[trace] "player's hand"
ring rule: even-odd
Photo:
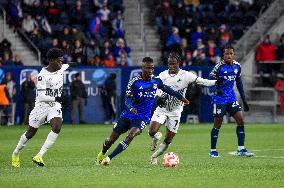
[[[55,97],[55,102],[58,102],[62,104],[64,102],[64,98],[62,96],[60,97]]]
[[[163,108],[167,105],[166,104],[167,97],[164,97],[156,96],[155,99],[156,104],[161,108]]]
[[[184,98],[180,101],[182,101],[184,105],[188,105],[190,102],[185,98]]]
[[[137,115],[138,113],[137,114],[137,109],[135,108],[131,108],[130,111],[132,114]]]
[[[245,112],[247,112],[251,109],[249,109],[249,104],[248,106],[247,101],[243,101],[244,109]]]
[[[218,86],[222,85],[225,80],[224,78],[220,77],[216,80],[216,85]]]

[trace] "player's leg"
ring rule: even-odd
[[[141,133],[141,130],[137,127],[132,127],[129,131],[127,137],[118,144],[117,146],[110,155],[102,160],[101,164],[106,165],[108,165],[109,164],[111,159],[112,159],[116,156],[122,152],[126,149],[127,149],[127,148],[135,137]]]
[[[115,141],[119,138],[120,134],[114,131],[112,131],[111,135],[107,138],[105,140],[103,144],[102,150],[101,150],[97,156],[96,161],[96,165],[99,165],[105,156],[105,155],[110,147],[114,144]]]
[[[20,160],[19,156],[20,150],[22,150],[25,146],[29,139],[31,139],[36,133],[38,129],[33,127],[29,126],[26,132],[21,136],[19,141],[15,149],[12,154],[12,166],[15,167],[20,167]]]
[[[219,155],[216,149],[217,142],[219,133],[219,131],[221,127],[223,121],[223,117],[226,113],[226,105],[224,104],[213,104],[213,109],[214,123],[213,127],[211,131],[211,149],[209,155],[211,157],[219,157]]]
[[[156,148],[159,141],[162,137],[162,133],[160,132],[159,131],[161,124],[164,124],[167,118],[167,116],[157,108],[154,113],[151,119],[151,121],[148,133],[150,137],[152,137],[151,151],[154,151]]]
[[[52,129],[48,135],[45,141],[38,154],[34,157],[33,158],[33,162],[40,166],[44,166],[45,165],[42,158],[45,153],[46,153],[48,149],[52,147],[52,146],[55,142],[57,138],[59,133],[60,133],[62,125],[62,118],[60,117],[55,117],[51,119],[50,122],[52,126]]]
[[[157,160],[158,156],[162,155],[167,149],[171,143],[172,141],[172,140],[177,132],[179,127],[180,117],[178,116],[167,116],[166,123],[165,121],[166,129],[166,133],[164,141],[160,145],[157,151],[154,152],[151,157],[150,162],[152,164],[157,164]]]
[[[245,148],[244,144],[245,140],[245,136],[244,121],[243,116],[241,111],[237,111],[233,116],[237,124],[236,131],[237,136],[238,140],[238,144],[237,155],[241,156],[245,156],[250,157],[254,155],[254,154],[250,152]]]
[[[152,155],[150,161],[150,163],[155,165],[156,163],[157,165],[157,158],[165,152],[171,143],[173,139],[176,134],[176,133],[169,130],[167,126],[167,128],[165,138],[163,142],[164,143],[161,143],[158,149],[158,150],[155,151]]]

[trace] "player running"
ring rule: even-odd
[[[237,124],[236,131],[237,136],[238,140],[237,156],[245,156],[250,157],[254,155],[246,149],[244,145],[245,138],[244,121],[241,107],[238,102],[234,90],[234,86],[235,82],[244,106],[244,111],[249,111],[249,107],[246,101],[243,85],[241,78],[241,65],[234,60],[234,48],[231,46],[226,46],[224,49],[224,60],[217,64],[214,68],[210,74],[210,77],[214,79],[223,78],[224,80],[223,84],[215,88],[214,96],[212,96],[213,102],[213,107],[214,125],[211,132],[211,150],[209,154],[210,157],[219,157],[216,147],[218,136],[219,130],[222,124],[223,120],[223,116],[228,112],[230,116],[234,118]]]
[[[156,99],[159,106],[156,109],[152,117],[149,129],[149,134],[153,139],[151,147],[151,151],[154,151],[156,149],[158,141],[160,140],[162,135],[159,131],[161,124],[165,124],[166,128],[166,132],[164,141],[160,145],[159,149],[152,154],[150,161],[150,163],[154,165],[157,164],[157,158],[165,152],[172,141],[178,130],[181,114],[183,107],[182,103],[176,99],[176,98],[165,93],[164,92],[161,96],[157,96]],[[174,52],[169,55],[168,60],[168,70],[163,71],[159,74],[159,78],[162,80],[164,84],[168,85],[174,90],[181,93],[184,97],[189,84],[195,83],[201,85],[208,86],[212,86],[216,84],[220,84],[221,80],[212,80],[204,79],[195,75],[194,73],[183,70],[179,68],[181,62],[181,58],[179,54]]]
[[[142,74],[138,76],[133,78],[128,84],[125,98],[125,102],[126,108],[125,108],[116,124],[114,125],[113,130],[109,138],[104,141],[103,146],[101,151],[98,155],[96,160],[96,164],[108,165],[113,158],[120,153],[126,149],[134,138],[139,135],[149,122],[154,101],[157,89],[160,89],[169,94],[174,96],[180,100],[185,104],[189,104],[189,101],[180,94],[164,84],[159,78],[153,77],[153,73],[154,69],[153,59],[149,57],[144,57],[142,63]],[[106,156],[105,155],[108,150],[112,145],[118,138],[119,136],[128,131],[128,134],[124,140],[120,142],[110,155]]]
[[[70,66],[66,64],[62,65],[63,59],[63,51],[56,48],[51,48],[47,53],[47,57],[49,61],[49,65],[41,70],[37,78],[35,107],[31,112],[29,116],[29,126],[26,132],[21,136],[19,141],[12,155],[12,167],[20,167],[20,163],[19,154],[20,150],[23,149],[26,144],[36,133],[40,125],[44,124],[46,120],[51,123],[52,127],[51,131],[48,135],[46,140],[39,152],[39,153],[31,160],[39,166],[43,166],[45,165],[42,158],[48,149],[53,145],[56,140],[61,129],[62,123],[62,118],[61,103],[63,102],[63,98],[61,97],[63,86],[63,72]]]

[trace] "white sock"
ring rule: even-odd
[[[48,149],[53,145],[56,140],[58,136],[58,134],[53,132],[52,130],[48,135],[46,140],[42,147],[37,155],[39,156],[43,156]]]
[[[238,146],[238,150],[241,150],[246,148],[243,146]]]
[[[218,151],[215,149],[211,149],[211,153],[213,151]]]
[[[152,157],[156,157],[155,158],[163,154],[164,151],[166,151],[169,145],[167,145],[167,144],[163,142],[162,144],[161,142],[159,149],[155,152],[153,153]]]
[[[154,136],[153,139],[158,140],[162,139],[161,138],[161,132],[157,132]]]
[[[20,151],[20,150],[24,148],[28,140],[25,135],[27,133],[25,132],[20,138],[20,139],[13,153],[13,154],[18,155]]]

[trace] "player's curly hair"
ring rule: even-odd
[[[224,49],[222,50],[225,51],[225,49],[233,49],[231,50],[235,51],[234,47],[230,44],[226,44],[228,45],[225,45]]]
[[[181,63],[182,61],[182,59],[179,53],[175,52],[171,52],[168,57],[169,58],[167,59],[172,58],[176,59],[178,63]]]
[[[153,59],[150,57],[144,57],[142,60],[143,63],[153,63]]]
[[[63,57],[64,53],[61,49],[57,48],[52,48],[48,50],[47,54],[47,58],[48,60],[52,60],[60,57]]]

